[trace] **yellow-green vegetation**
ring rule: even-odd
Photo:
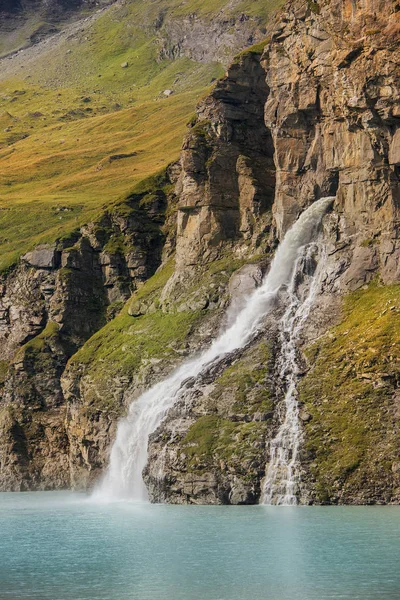
[[[115,375],[121,374],[132,375],[138,368],[143,361],[159,357],[175,356],[187,336],[189,328],[194,324],[199,315],[191,312],[171,313],[164,313],[157,311],[149,315],[144,315],[136,318],[132,317],[122,310],[120,314],[90,339],[74,356],[71,362],[86,365],[95,366],[99,374],[107,370],[108,372],[107,381],[112,375],[111,370],[116,369]]]
[[[245,49],[236,55],[235,60],[234,58],[234,63],[237,64],[239,63],[241,59],[245,58],[247,56],[257,55],[261,55],[263,53],[265,46],[269,43],[270,39],[271,38],[266,38],[266,39]]]
[[[256,480],[260,466],[264,459],[264,447],[265,436],[270,427],[274,406],[269,383],[267,377],[270,369],[271,351],[265,343],[260,343],[241,358],[228,367],[216,381],[209,400],[209,407],[214,407],[216,413],[202,416],[191,426],[181,444],[181,450],[186,457],[186,467],[188,471],[203,472],[210,469],[219,469],[222,461],[226,466],[249,481]],[[258,418],[253,420],[257,412]],[[237,415],[234,419],[231,415]]]
[[[269,427],[268,422],[235,422],[217,415],[206,415],[201,417],[192,425],[181,443],[181,451],[186,456],[185,463],[186,470],[190,472],[203,473],[210,470],[230,470],[245,481],[256,481],[260,467],[261,467],[265,435]]]
[[[310,455],[311,473],[317,484],[318,499],[322,502],[355,499],[358,490],[364,490],[366,495],[378,501],[389,501],[393,485],[393,476],[399,459],[400,443],[396,389],[400,379],[400,286],[382,286],[375,282],[367,288],[351,294],[345,299],[342,322],[306,351],[312,367],[300,386],[300,398],[313,418],[306,428],[307,451]]]
[[[97,408],[112,407],[112,397],[110,397],[110,382],[118,378],[126,377],[130,379],[138,370],[141,365],[148,364],[155,359],[162,361],[176,358],[183,347],[190,330],[202,316],[194,312],[168,313],[157,311],[151,314],[138,317],[130,317],[124,308],[120,314],[90,339],[73,357],[70,362],[71,367],[77,366],[83,369],[84,375],[92,381],[92,387],[85,395],[85,401],[89,404],[95,403]]]
[[[130,314],[135,314],[135,310],[139,311],[141,303],[144,302],[148,306],[154,305],[153,306],[157,307],[160,293],[167,282],[174,272],[175,264],[173,258],[163,266],[163,267],[144,283],[144,285],[137,290],[127,305],[127,309]]]
[[[62,236],[95,217],[101,208],[105,208],[122,195],[127,195],[136,184],[144,178],[156,172],[178,157],[188,115],[193,108],[195,96],[192,92],[166,100],[165,104],[155,102],[107,115],[69,122],[62,126],[54,125],[0,151],[0,269],[14,263],[17,257],[38,243],[51,241]],[[136,152],[134,156],[108,162],[107,158],[113,155]]]
[[[272,413],[274,405],[270,390],[266,380],[269,372],[271,360],[271,353],[269,348],[266,343],[262,343],[252,351],[250,355],[236,361],[229,367],[224,372],[216,381],[216,386],[213,392],[213,397],[218,398],[229,390],[233,391],[234,401],[231,408],[235,411],[241,413],[246,413],[251,415],[257,412]]]
[[[70,359],[70,367],[82,369],[82,373],[92,381],[92,388],[85,395],[85,401],[89,404],[95,403],[96,407],[114,409],[110,388],[110,381],[125,377],[130,379],[138,372],[139,368],[155,360],[166,361],[175,359],[180,356],[180,352],[185,346],[187,337],[202,317],[202,311],[190,311],[175,313],[164,313],[160,310],[155,309],[148,314],[135,317],[129,315],[128,310],[131,303],[139,299],[154,298],[173,272],[173,263],[170,262],[144,284],[124,307],[120,314],[87,341],[84,346]],[[118,411],[123,407],[118,406]]]
[[[308,7],[309,7],[312,12],[316,14],[320,14],[320,8],[319,3],[313,0],[307,0]]]
[[[185,453],[189,458],[189,466],[196,467],[199,463],[202,469],[206,467],[208,462],[213,460],[217,453],[219,457],[226,454],[228,448],[234,443],[239,424],[222,418],[217,415],[206,415],[201,417],[191,426],[184,439],[182,444]]]
[[[194,14],[208,21],[221,11],[229,18],[245,13],[258,18],[261,26],[271,12],[282,4],[281,0],[265,0],[256,3],[244,0],[233,5],[225,0],[215,2],[167,0],[151,3],[144,0],[115,5],[93,17],[82,26],[73,25],[68,33],[50,41],[43,53],[26,53],[2,64],[0,85],[0,270],[8,267],[22,254],[38,243],[52,241],[93,218],[97,211],[130,191],[136,183],[177,159],[188,119],[193,113],[196,102],[215,79],[224,73],[220,63],[200,63],[185,57],[173,58],[173,54],[164,51],[160,29],[171,20]],[[20,38],[40,24],[32,17]],[[163,94],[166,88],[175,92],[169,98]]]
[[[35,360],[36,367],[37,366],[41,365],[42,367],[51,366],[54,357],[53,357],[51,348],[49,347],[49,343],[58,339],[59,331],[59,326],[56,322],[49,321],[43,331],[20,348],[17,356]]]
[[[27,342],[19,351],[19,353],[36,353],[40,352],[45,349],[46,346],[49,341],[57,337],[59,332],[59,326],[56,322],[49,321],[46,326],[44,330],[38,335],[32,339]]]
[[[0,386],[2,386],[5,382],[6,381],[9,368],[9,364],[8,361],[4,360],[0,360]]]

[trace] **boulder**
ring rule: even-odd
[[[32,266],[38,268],[51,269],[55,268],[56,264],[56,254],[57,254],[55,245],[38,245],[33,251],[29,252],[23,256],[23,260]]]

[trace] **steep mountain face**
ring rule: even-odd
[[[288,9],[259,60],[264,73],[260,92],[265,110],[263,123],[256,126],[257,132],[265,132],[263,143],[256,139],[257,152],[274,147],[275,175],[273,214],[275,235],[280,238],[309,202],[324,196],[336,195],[334,211],[325,222],[326,266],[322,290],[303,335],[306,346],[340,318],[341,295],[360,289],[377,277],[383,284],[393,284],[399,279],[398,62],[397,38],[387,33],[397,31],[393,4],[392,20],[382,21],[389,4],[375,3],[370,14],[363,9],[332,2],[315,6],[293,3]],[[398,354],[396,348],[398,320],[397,300],[388,300],[382,288],[382,302],[394,302],[389,323],[381,324],[372,310],[371,322],[357,329],[362,341],[352,348],[352,335],[339,353],[331,357],[328,348],[337,333],[329,333],[328,341],[312,347],[306,376],[299,387],[304,409],[303,502],[318,501],[362,502],[398,501],[397,415]],[[233,366],[225,373],[214,375],[213,385],[199,386],[188,410],[174,410],[152,438],[146,479],[153,498],[176,502],[253,502],[260,494],[260,486],[268,460],[264,460],[268,440],[276,429],[277,410],[262,414],[253,403],[254,387],[262,377],[262,393],[277,401],[283,396],[277,379],[268,374],[268,361],[261,363],[244,353],[233,357]],[[228,71],[228,76],[198,110],[200,122],[195,127],[208,127],[208,142],[215,152],[208,158],[206,178],[198,157],[205,144],[192,146],[190,134],[184,146],[181,199],[195,199],[192,206],[178,204],[177,263],[181,268],[178,278],[184,279],[192,264],[219,246],[207,237],[209,228],[218,240],[236,236],[230,205],[222,219],[219,213],[224,189],[237,204],[236,230],[246,237],[243,215],[254,216],[254,202],[259,188],[266,194],[272,187],[257,177],[255,156],[248,160],[248,179],[243,181],[242,165],[249,155],[249,148],[224,172],[224,166],[244,123],[250,133],[245,114],[255,86],[246,57]],[[265,340],[274,341],[275,327],[267,324]],[[213,173],[215,163],[224,183],[221,191]],[[158,459],[162,453],[165,479],[160,482]],[[382,348],[371,338],[370,329],[382,336]],[[347,301],[362,310],[363,296]],[[241,397],[243,415],[231,414]],[[390,357],[369,355],[387,352],[387,344],[391,345]],[[337,378],[336,371],[346,367],[346,376]],[[247,213],[250,188],[253,212]],[[374,291],[365,292],[366,308]],[[219,223],[232,225],[227,234]],[[248,191],[245,204],[241,203],[243,190]],[[217,209],[209,199],[217,197]],[[349,307],[348,320],[355,318]],[[248,438],[237,424],[240,420]],[[395,299],[397,287],[390,290]]]
[[[3,279],[1,301],[2,377],[2,398],[6,409],[2,413],[3,443],[2,468],[5,478],[2,485],[12,489],[19,486],[64,487],[69,484],[69,471],[67,458],[63,453],[70,445],[65,429],[66,408],[60,380],[68,359],[94,333],[119,311],[134,289],[155,272],[160,262],[168,224],[166,216],[167,196],[161,189],[151,193],[145,187],[106,213],[97,221],[53,245],[42,245],[22,257],[18,267]],[[21,463],[28,467],[30,483],[20,484],[28,474],[20,473]],[[170,185],[169,178],[155,178],[159,185]],[[19,443],[16,456],[8,451]]]
[[[97,213],[129,193],[136,184],[178,160],[183,137],[198,100],[209,92],[210,86],[220,77],[237,52],[265,38],[265,22],[284,0],[264,0],[250,5],[244,0],[232,3],[227,0],[199,3],[195,0],[164,0],[150,3],[145,0],[128,0],[99,6],[90,12],[86,4],[61,20],[43,18],[38,10],[21,12],[12,29],[2,30],[10,22],[0,18],[0,204],[4,210],[0,224],[0,270],[7,268],[36,244],[53,242],[96,217]]]
[[[116,4],[92,18],[84,19],[52,36],[1,61],[5,93],[0,101],[12,111],[4,113],[3,194],[13,189],[20,180],[18,199],[4,200],[2,231],[7,231],[2,266],[12,265],[10,273],[3,273],[2,315],[3,349],[1,358],[4,388],[4,449],[5,487],[66,487],[72,480],[83,486],[74,469],[87,479],[95,451],[88,451],[83,428],[88,427],[88,437],[97,437],[100,428],[105,432],[97,466],[102,467],[110,440],[110,430],[123,409],[124,392],[135,373],[135,363],[122,375],[123,352],[115,356],[116,373],[111,386],[104,382],[106,415],[99,426],[93,424],[93,409],[88,409],[87,424],[80,411],[68,437],[65,432],[66,402],[59,381],[68,360],[85,341],[117,313],[134,290],[153,274],[162,261],[170,261],[167,272],[171,272],[175,235],[175,203],[173,189],[180,172],[180,165],[168,167],[168,172],[134,186],[145,174],[156,172],[178,154],[181,136],[194,105],[195,98],[221,69],[217,62],[262,35],[260,15],[236,15],[241,5],[229,6],[224,2],[186,14],[191,6],[180,7],[176,1],[149,6],[143,1]],[[81,227],[84,208],[101,213],[95,221]],[[45,229],[45,242],[31,252],[33,238]],[[280,3],[264,1],[257,10],[268,11]],[[26,74],[28,68],[30,73],[20,83],[22,89],[16,90],[14,78]],[[68,455],[70,446],[77,445],[70,462],[76,466],[70,471]],[[186,328],[193,320],[190,310],[185,311]],[[172,97],[158,94],[166,87],[171,87]],[[138,108],[122,110],[126,102],[138,104]],[[151,145],[151,157],[143,148],[143,140]],[[14,254],[19,251],[23,257],[15,267]],[[57,183],[57,173],[70,180]],[[132,78],[138,98],[132,99]],[[34,130],[34,134],[18,133],[19,129]],[[218,14],[211,25],[209,19],[218,8]],[[79,106],[70,105],[77,94]],[[23,147],[25,139],[34,146]],[[60,109],[66,98],[65,113]],[[179,332],[172,328],[171,338]],[[115,203],[120,195],[126,200]],[[28,174],[32,166],[36,176]],[[16,173],[21,168],[22,181]],[[104,214],[106,204],[112,207]],[[52,233],[53,226],[61,235]]]
[[[90,486],[105,467],[118,420],[131,401],[198,349],[206,347],[232,314],[245,304],[247,295],[258,286],[271,261],[275,247],[301,212],[317,199],[336,195],[334,206],[323,222],[324,272],[321,288],[300,339],[299,358],[301,369],[298,385],[302,439],[300,461],[302,502],[398,502],[400,498],[399,437],[399,254],[400,164],[397,2],[378,0],[351,2],[336,0],[315,2],[289,1],[265,42],[240,54],[208,96],[200,102],[185,139],[179,163],[171,166],[165,176],[148,181],[123,203],[70,238],[25,254],[16,268],[2,279],[2,396],[0,414],[0,488],[5,489],[34,489]],[[196,378],[184,401],[175,406],[149,440],[149,458],[144,477],[152,500],[179,503],[253,503],[259,501],[270,456],[268,448],[281,423],[284,386],[276,367],[280,349],[279,324],[284,306],[284,296],[253,342]]]

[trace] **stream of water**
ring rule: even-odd
[[[297,383],[299,371],[298,352],[298,345],[301,334],[320,289],[324,272],[324,249],[316,243],[312,243],[304,247],[297,260],[291,282],[288,289],[288,300],[287,307],[280,324],[280,355],[278,359],[279,380],[283,383],[286,391],[281,409],[281,425],[275,438],[270,443],[270,458],[266,473],[262,500],[263,504],[291,505],[297,505],[300,491],[300,470],[298,462],[298,456],[302,438],[297,395]]]
[[[157,429],[168,411],[185,393],[184,381],[198,375],[213,362],[221,359],[228,353],[245,346],[258,332],[263,319],[274,306],[278,295],[283,286],[291,284],[299,258],[304,254],[304,249],[315,238],[323,216],[335,198],[330,197],[318,200],[309,207],[289,230],[277,250],[269,271],[261,285],[250,296],[244,309],[240,311],[233,323],[219,335],[207,350],[182,365],[166,379],[155,385],[131,404],[127,417],[119,422],[116,439],[111,450],[109,466],[103,479],[94,493],[94,497],[101,500],[108,500],[130,498],[140,501],[147,500],[147,493],[142,477],[142,473],[147,461],[148,436]],[[295,472],[293,463],[292,473]]]

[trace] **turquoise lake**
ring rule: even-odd
[[[0,494],[0,600],[332,600],[400,600],[400,507],[211,507],[120,504],[96,505],[79,495],[58,493]]]

